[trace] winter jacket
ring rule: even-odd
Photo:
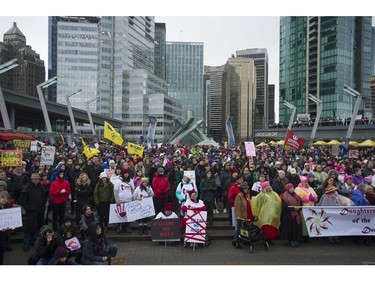
[[[151,187],[152,186],[154,193],[154,197],[157,198],[166,198],[168,195],[168,193],[170,186],[169,182],[167,177],[163,175],[156,174],[153,179]]]
[[[127,203],[133,201],[133,195],[135,188],[132,180],[131,178],[129,182],[121,180],[116,181],[114,185],[114,193],[115,201],[118,202]]]
[[[66,248],[62,238],[60,234],[54,231],[53,238],[50,244],[47,243],[47,238],[46,240],[45,234],[47,231],[52,232],[53,230],[47,225],[43,225],[40,230],[40,232],[39,236],[36,241],[35,244],[36,255],[40,258],[52,258],[57,247],[60,246]]]
[[[87,231],[87,237],[84,241],[84,243],[82,251],[81,264],[86,265],[92,264],[92,262],[102,262],[102,256],[108,256],[108,249],[110,245],[110,242],[105,232],[103,227],[101,223],[94,222],[89,225]],[[96,230],[97,226],[101,226],[103,232],[99,235],[96,234]]]
[[[188,192],[194,189],[197,195],[198,195],[198,190],[194,183],[190,181],[187,183],[182,180],[177,186],[175,194],[180,204],[185,201],[189,198],[189,196]]]
[[[104,184],[103,182],[99,181],[94,190],[94,199],[95,203],[97,206],[101,203],[114,203],[114,186],[112,182],[108,181],[108,182]]]
[[[58,204],[65,203],[68,201],[68,197],[71,192],[70,185],[68,181],[64,179],[58,178],[56,180],[52,182],[50,188],[49,193],[51,196],[51,200],[52,204]],[[64,188],[66,191],[65,193],[61,193],[61,192]]]
[[[205,202],[213,203],[214,202],[217,189],[216,183],[214,179],[208,180],[207,178],[203,178],[200,184],[200,189],[201,193],[200,198]]]
[[[355,189],[351,195],[351,199],[355,204],[355,206],[366,206],[368,205],[368,201],[367,200],[363,194],[361,190],[357,189],[356,190]]]
[[[231,207],[234,207],[234,204],[236,196],[240,193],[240,189],[238,185],[235,183],[233,183],[230,188],[228,196],[228,202],[229,202]]]

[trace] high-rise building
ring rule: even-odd
[[[164,80],[166,80],[166,27],[165,23],[155,23],[155,55],[154,53],[155,59],[155,69],[154,73],[159,77]]]
[[[280,85],[279,114],[281,122],[287,123],[290,117],[289,110],[282,102],[287,101],[296,107],[296,114],[309,114],[311,119],[315,119],[317,109],[316,104],[309,100],[308,95],[312,95],[323,101],[322,118],[331,117],[343,119],[350,116],[356,99],[344,92],[344,84],[362,93],[363,99],[358,114],[362,114],[371,119],[372,114],[366,101],[370,95],[371,53],[371,17],[281,17],[280,22]]]
[[[225,98],[223,116],[225,119],[230,116],[236,143],[239,143],[253,138],[255,110],[256,86],[256,67],[252,58],[229,58],[225,68],[226,73],[225,88]],[[227,132],[224,129],[223,132]]]
[[[155,28],[154,17],[145,16],[135,17],[131,16],[121,17],[106,17],[101,18],[100,25],[98,95],[99,99],[98,106],[98,114],[125,121],[123,132],[126,140],[137,141],[142,137],[146,139],[149,122],[149,116],[156,112],[150,109],[156,106],[161,109],[156,116],[158,124],[156,128],[155,139],[159,142],[165,141],[174,129],[174,121],[181,113],[181,104],[167,96],[167,85],[165,79],[160,78],[154,74],[154,69]],[[162,106],[164,102],[168,103]]]
[[[369,119],[374,125],[375,123],[375,75],[371,77],[371,81],[370,85],[371,91],[370,106],[372,109],[372,119],[373,120]]]
[[[374,76],[375,76],[375,27],[372,27],[371,32],[371,63],[371,75]]]
[[[204,114],[205,126],[207,129],[207,134],[215,140],[221,142],[223,133],[223,128],[225,128],[225,121],[223,117],[224,108],[225,86],[225,77],[226,79],[225,65],[220,66],[205,66],[204,69],[204,95],[203,93],[204,99],[203,108],[205,109]]]
[[[273,84],[269,84],[268,87],[268,115],[269,123],[268,125],[274,124],[275,122],[275,85]]]
[[[0,65],[16,58],[18,59],[18,67],[12,69],[0,75],[0,84],[2,88],[8,89],[26,95],[37,97],[38,95],[36,87],[39,84],[45,81],[45,70],[44,61],[40,59],[40,55],[33,50],[32,47],[26,44],[26,38],[17,25],[15,21],[12,26],[3,36],[3,42],[0,42]]]
[[[180,101],[182,105],[182,120],[187,122],[188,111],[192,111],[192,116],[197,121],[203,118],[203,73],[204,69],[203,54],[204,44],[200,42],[167,42],[166,44],[167,62],[167,73],[168,95]]]
[[[53,16],[49,18],[49,78],[56,76],[58,77],[58,83],[49,87],[48,92],[49,100],[63,104],[66,104],[66,95],[72,94],[81,89],[80,93],[70,97],[70,102],[74,107],[86,110],[87,102],[97,97],[98,63],[98,56],[99,52],[98,47],[98,25],[100,21],[100,17],[89,17],[69,16],[63,17],[57,16]],[[91,112],[96,112],[96,105],[93,101],[90,105]]]
[[[269,123],[269,112],[268,81],[268,56],[267,49],[261,48],[255,48],[249,49],[236,51],[236,56],[246,58],[253,58],[256,70],[256,91],[254,123],[254,129],[259,129],[268,128]]]

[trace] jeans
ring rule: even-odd
[[[35,239],[35,234],[33,233],[29,233],[25,232],[23,242],[24,245],[28,245],[31,246],[34,244],[36,237]]]
[[[243,226],[243,221],[239,220],[236,220],[234,235],[234,240],[237,241],[238,241],[239,233],[240,235],[240,230]]]

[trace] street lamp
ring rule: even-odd
[[[311,133],[310,142],[310,148],[312,145],[313,141],[315,138],[316,132],[320,118],[321,112],[322,112],[323,104],[321,100],[310,94],[309,95],[309,99],[312,101],[317,104],[317,112],[316,117],[314,123],[313,129]]]
[[[352,134],[352,133],[356,119],[356,114],[357,116],[358,111],[361,101],[362,96],[361,93],[358,92],[350,87],[346,85],[344,85],[344,91],[353,97],[356,97],[356,100],[351,118],[347,133],[346,137],[346,141],[349,142],[351,138]]]
[[[57,83],[57,76],[54,77],[36,86],[38,94],[39,99],[40,101],[43,114],[46,126],[47,131],[50,135],[50,141],[52,145],[54,141],[52,135],[52,129],[45,101],[42,89],[46,88],[56,83]]]
[[[69,98],[78,93],[82,92],[82,89],[81,89],[76,92],[69,94],[68,94],[65,96],[66,100],[66,102],[70,118],[71,122],[71,124],[73,131],[74,134],[77,134],[77,130],[75,121],[74,116],[72,110],[71,104]]]
[[[7,130],[11,130],[12,128],[9,117],[5,102],[5,101],[1,87],[1,84],[0,86],[0,109],[4,125],[4,128]],[[0,74],[1,74],[18,66],[18,59],[16,58],[12,59],[12,60],[0,65]]]
[[[86,108],[88,113],[88,117],[89,119],[90,125],[92,129],[93,136],[96,136],[95,128],[93,122],[90,109],[90,103],[91,103],[99,99],[99,97],[95,97],[97,98],[94,98],[90,100],[86,103]]]
[[[294,119],[294,117],[296,112],[296,108],[295,106],[291,104],[286,101],[284,101],[284,105],[291,109],[292,111],[292,112],[289,123],[288,128],[288,130],[291,130]]]

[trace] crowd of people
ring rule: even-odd
[[[357,158],[350,158],[346,155],[333,155],[329,148],[307,148],[300,151],[285,151],[281,145],[258,148],[254,157],[247,157],[244,145],[227,147],[175,145],[155,145],[146,149],[142,157],[128,153],[126,146],[119,146],[101,142],[98,147],[99,153],[88,158],[84,155],[81,143],[77,142],[75,146],[56,145],[55,163],[51,166],[41,163],[41,151],[32,151],[24,155],[20,167],[0,167],[0,209],[22,206],[23,216],[23,250],[30,253],[29,264],[107,264],[116,256],[118,248],[107,238],[107,231],[111,226],[118,233],[131,234],[130,222],[109,225],[109,209],[111,204],[120,204],[151,197],[154,205],[156,218],[181,218],[181,229],[183,233],[186,210],[207,211],[207,225],[212,226],[216,215],[220,212],[227,214],[228,222],[234,225],[234,242],[238,239],[239,230],[246,220],[257,218],[253,223],[261,229],[266,242],[272,246],[275,239],[286,240],[291,247],[298,247],[301,242],[309,242],[309,237],[301,212],[301,206],[325,206],[350,205],[354,206],[375,205],[375,178],[374,173],[375,149],[360,149]],[[0,235],[0,264],[4,264],[4,252],[11,249],[12,230],[1,230]],[[137,220],[139,236],[148,234],[148,224],[152,217]],[[370,240],[354,236],[352,242],[370,244]],[[329,237],[329,243],[340,243],[339,237]],[[9,149],[8,143],[2,149]]]

